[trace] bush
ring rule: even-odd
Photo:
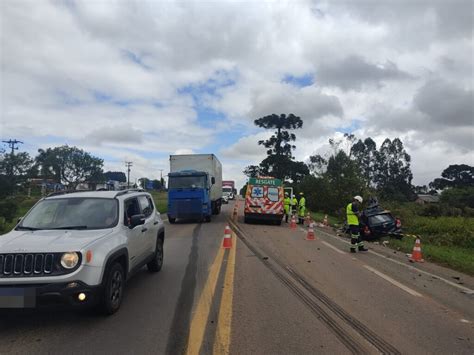
[[[458,208],[462,208],[466,207],[474,208],[474,187],[467,187],[465,188],[450,188],[443,191],[441,195],[441,202],[450,206]]]
[[[0,204],[0,217],[4,218],[6,222],[12,222],[15,217],[17,214],[19,206],[17,202],[15,200],[11,199],[6,199],[8,200],[1,201]]]

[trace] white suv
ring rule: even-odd
[[[98,305],[107,314],[116,313],[122,302],[125,281],[137,270],[146,265],[151,272],[161,271],[163,260],[164,224],[150,194],[135,190],[124,191],[97,191],[56,194],[42,199],[34,206],[11,232],[0,236],[0,308],[16,308],[35,307],[44,303],[63,301],[73,305]]]

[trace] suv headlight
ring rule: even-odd
[[[79,256],[78,253],[74,252],[67,252],[62,255],[60,260],[62,267],[64,267],[66,269],[71,269],[78,265],[79,260]]]

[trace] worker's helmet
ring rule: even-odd
[[[360,196],[355,196],[354,199],[355,200],[359,202],[360,203],[364,202],[363,201],[363,198]]]

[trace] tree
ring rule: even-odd
[[[296,141],[296,135],[287,131],[302,128],[303,122],[300,117],[291,114],[287,115],[283,114],[278,115],[272,114],[255,120],[254,124],[262,128],[269,129],[276,129],[276,132],[267,140],[262,140],[258,142],[258,144],[270,149],[267,152],[268,155],[285,156],[291,157],[291,151],[296,147],[289,142]]]
[[[30,156],[27,152],[22,152],[17,154],[9,153],[5,153],[0,161],[0,174],[5,175],[16,182],[26,179],[29,174],[31,173],[31,169],[33,165],[33,161]]]
[[[243,172],[246,176],[251,177],[258,177],[260,174],[261,176],[261,170],[259,166],[255,165],[250,165],[246,167]]]
[[[413,194],[411,182],[413,177],[410,164],[411,160],[410,155],[406,152],[400,139],[396,138],[392,141],[387,138],[383,143],[379,150],[378,154],[376,155],[374,180],[378,189],[383,197],[399,200],[408,200],[413,198]]]
[[[106,180],[112,180],[125,183],[126,181],[126,176],[124,172],[118,171],[108,171],[104,173],[104,176]]]
[[[102,169],[103,163],[102,159],[95,157],[79,148],[66,145],[60,147],[50,148],[46,150],[38,149],[39,154],[36,158],[36,165],[40,173],[44,177],[53,177],[59,183],[65,183],[74,189],[79,183],[90,181],[101,182],[105,180]]]
[[[432,188],[440,190],[450,187],[455,188],[474,187],[474,167],[470,166],[466,164],[455,164],[453,165],[449,165],[441,174],[442,178],[438,178],[433,180],[429,185]]]
[[[290,143],[296,140],[295,134],[288,132],[291,130],[302,128],[303,122],[300,117],[290,114],[289,115],[283,114],[278,115],[272,114],[255,120],[254,123],[261,128],[270,129],[276,129],[273,135],[267,140],[261,140],[257,143],[268,149],[267,152],[268,157],[260,164],[260,169],[259,173],[266,175],[270,175],[283,180],[289,177],[290,173],[289,168],[291,168],[291,162],[293,158],[292,150],[296,147]],[[247,173],[254,174],[256,169]]]
[[[376,143],[369,137],[363,141],[359,139],[351,148],[351,155],[356,161],[358,165],[367,187],[375,187],[375,180],[377,156],[378,152],[377,151]]]

